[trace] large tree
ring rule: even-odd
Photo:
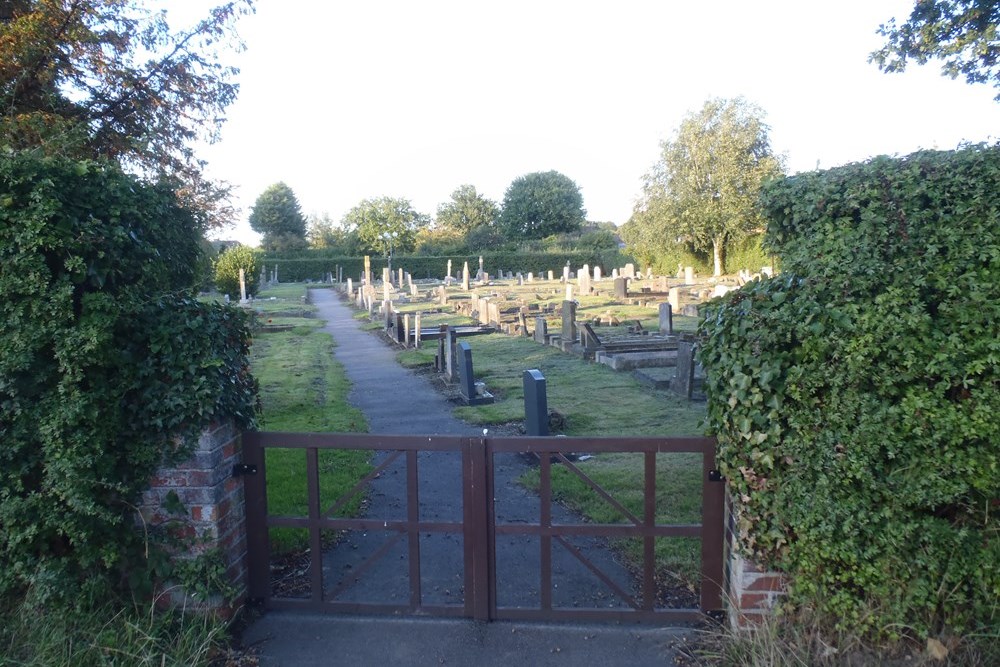
[[[876,63],[881,71],[898,72],[904,71],[909,60],[924,64],[934,57],[943,61],[943,73],[953,78],[963,75],[968,83],[993,83],[994,88],[1000,88],[1000,0],[917,0],[908,20],[899,26],[894,18],[879,27],[879,34],[887,39],[885,46],[871,54],[870,61]],[[1000,100],[1000,92],[994,98]]]
[[[473,185],[461,185],[452,193],[450,201],[440,205],[437,212],[436,221],[439,226],[459,232],[466,233],[477,227],[486,226],[490,227],[494,226],[499,218],[500,210],[495,202],[479,194]]]
[[[381,197],[364,200],[348,212],[343,219],[343,225],[346,229],[356,231],[359,247],[362,252],[377,253],[388,255],[392,252],[409,252],[414,249],[417,231],[430,223],[429,216],[417,212],[408,200],[400,198]]]
[[[724,269],[724,246],[766,227],[757,201],[762,184],[782,171],[781,160],[772,152],[763,110],[742,98],[709,100],[699,112],[686,116],[673,139],[662,142],[661,158],[645,178],[642,197],[637,206],[633,221],[648,228],[646,236],[687,241],[696,249],[713,249],[715,276],[721,275]]]
[[[263,245],[265,249],[280,250],[306,246],[306,222],[295,194],[289,186],[281,181],[268,187],[256,200],[249,215],[249,224],[253,230],[263,235]]]
[[[586,217],[582,195],[575,181],[556,171],[530,173],[514,180],[505,192],[500,222],[509,238],[542,238],[555,234],[579,230]]]
[[[207,181],[202,174],[203,162],[197,159],[192,148],[198,140],[216,140],[227,108],[235,99],[239,88],[233,80],[239,70],[222,64],[217,57],[218,49],[235,40],[234,23],[238,16],[253,10],[252,0],[232,0],[209,10],[205,19],[190,28],[175,30],[168,24],[167,13],[146,10],[138,0],[0,0],[0,147],[77,158],[108,158],[146,178],[168,177],[180,184],[178,196],[196,212],[201,212],[201,225],[222,224],[233,213],[228,204],[228,185]]]

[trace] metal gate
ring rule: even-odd
[[[724,487],[715,468],[715,440],[697,437],[667,438],[480,438],[440,436],[247,432],[243,436],[248,544],[249,596],[272,608],[391,614],[461,616],[477,619],[598,620],[649,620],[665,623],[693,621],[722,607]],[[657,456],[685,454],[701,456],[701,522],[688,524],[661,524],[656,522]],[[699,538],[702,566],[697,604],[682,608],[663,608],[657,604],[655,553],[656,541],[667,538]],[[275,515],[268,511],[266,449],[302,450],[307,466],[308,515],[302,516]],[[537,455],[538,475],[537,519],[508,521],[497,514],[497,468],[500,457]],[[634,513],[589,478],[573,461],[577,456],[630,453],[641,458],[643,467],[642,510]],[[552,472],[557,465],[567,470],[623,516],[622,522],[606,524],[552,519],[559,503],[553,503]],[[443,453],[460,461],[460,505],[452,519],[429,519],[423,515],[421,484],[421,458]],[[309,591],[298,597],[281,596],[272,592],[270,530],[283,527],[307,531],[309,550],[301,569]],[[339,499],[320,499],[320,452],[329,449],[367,449],[381,457],[373,471]],[[380,532],[388,538],[362,562],[347,565],[351,576],[338,585],[324,581],[325,538],[343,531]],[[561,554],[584,568],[617,599],[612,605],[586,606],[560,604],[554,575],[553,554],[557,545]],[[397,468],[406,491],[401,515],[348,518],[335,516],[350,498],[364,491],[373,480]],[[533,540],[529,559],[538,572],[519,572],[524,587],[532,589],[532,604],[506,604],[498,592],[498,540]],[[641,542],[642,564],[629,585],[606,574],[574,540],[632,538]],[[454,563],[461,563],[460,589],[442,601],[438,585],[431,590],[426,573],[430,564],[421,559],[422,543],[447,536],[460,547]],[[390,603],[343,598],[344,590],[392,557],[407,564],[394,574],[406,580],[405,598]]]

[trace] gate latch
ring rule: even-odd
[[[725,477],[721,473],[719,470],[710,470],[708,476],[709,481],[716,482],[720,482],[725,481]]]
[[[255,475],[258,471],[257,465],[241,463],[233,465],[233,477],[238,477],[242,475]]]

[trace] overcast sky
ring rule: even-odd
[[[641,188],[642,177],[659,155],[659,143],[674,133],[683,117],[712,97],[744,96],[765,110],[775,151],[785,155],[789,172],[827,168],[881,154],[904,154],[923,148],[951,149],[963,141],[997,140],[1000,109],[991,87],[943,78],[936,62],[898,75],[882,74],[866,57],[882,43],[876,28],[892,16],[906,20],[914,0],[842,0],[836,3],[805,0],[677,1],[389,1],[258,0],[256,14],[242,20],[240,29],[248,51],[233,57],[240,70],[241,97],[229,110],[222,141],[201,151],[213,176],[236,184],[242,222],[218,236],[257,243],[245,220],[255,199],[269,185],[282,180],[294,190],[305,213],[327,213],[336,221],[364,198],[384,196],[408,198],[417,210],[432,215],[459,185],[468,183],[499,203],[512,179],[533,171],[559,170],[580,185],[589,220],[625,223]],[[203,2],[171,0],[178,18]]]

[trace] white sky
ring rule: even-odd
[[[580,185],[589,220],[625,223],[641,188],[642,177],[659,155],[659,143],[673,134],[683,117],[712,97],[744,96],[765,109],[775,151],[785,154],[789,172],[827,168],[881,154],[906,154],[922,148],[952,149],[961,141],[997,140],[1000,109],[992,87],[942,77],[937,62],[892,76],[867,63],[867,55],[881,44],[876,27],[893,16],[906,20],[914,0],[715,0],[604,1],[508,0],[331,2],[315,0],[258,0],[256,15],[244,18],[239,29],[249,49],[234,58],[240,69],[241,96],[229,110],[222,141],[201,151],[213,176],[235,184],[243,221],[217,236],[257,243],[245,220],[255,199],[269,185],[282,180],[294,190],[306,214],[327,212],[336,221],[365,197],[391,196],[409,199],[418,211],[432,215],[459,185],[468,183],[499,203],[512,179],[533,171],[559,170]],[[197,0],[171,0],[181,13],[205,5]]]

